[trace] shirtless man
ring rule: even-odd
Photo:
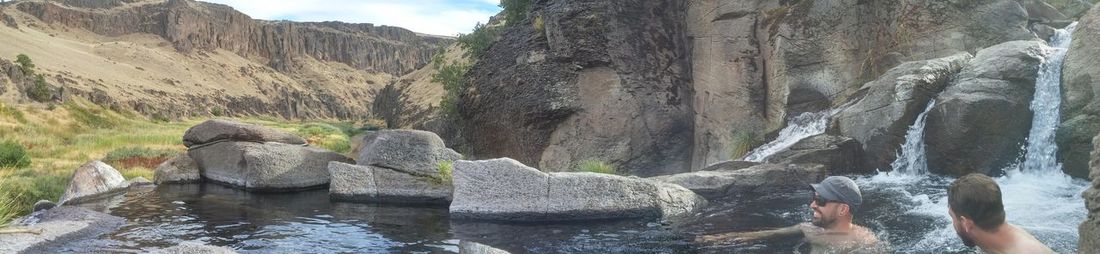
[[[968,247],[978,246],[986,253],[1054,253],[1053,251],[1024,230],[1005,222],[1005,216],[1000,189],[996,182],[989,177],[981,174],[969,174],[954,181],[948,189],[948,196],[949,212],[954,228],[964,244]]]
[[[751,232],[738,232],[699,236],[696,241],[749,241],[767,238],[794,236],[803,236],[805,242],[811,244],[813,253],[887,253],[887,248],[877,240],[876,236],[867,228],[854,224],[852,212],[862,203],[862,196],[860,191],[853,180],[842,176],[830,176],[818,184],[811,185],[815,191],[814,200],[808,205],[813,211],[813,218],[812,223],[802,223],[788,227],[770,230]]]

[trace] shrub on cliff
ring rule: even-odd
[[[500,26],[490,26],[486,24],[477,23],[473,31],[469,34],[460,34],[457,40],[460,46],[464,47],[467,51],[466,55],[475,59],[480,59],[488,49],[491,44],[498,38],[501,30]]]
[[[470,65],[455,62],[450,64],[437,65],[437,72],[432,77],[432,82],[440,83],[443,87],[445,91],[444,97],[440,104],[443,113],[450,115],[457,113],[457,105],[458,99],[461,94],[466,88],[464,77],[465,73],[469,70]]]
[[[28,75],[33,75],[33,70],[35,67],[32,60],[27,55],[23,54],[19,54],[18,56],[17,54],[17,59],[15,62],[19,64],[24,74],[25,75],[30,76]]]
[[[521,22],[526,19],[527,12],[530,6],[531,0],[501,0],[499,6],[504,9],[506,24],[510,26]]]
[[[35,77],[35,81],[33,86],[28,90],[28,96],[32,99],[39,102],[45,102],[50,100],[52,96],[51,89],[47,86],[43,75],[38,73]]]

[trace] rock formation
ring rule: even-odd
[[[1022,153],[1021,148],[1026,142],[1031,125],[1032,114],[1030,106],[1040,65],[1049,50],[1043,42],[1036,40],[1007,42],[980,50],[952,81],[950,85],[936,97],[936,106],[928,113],[925,134],[929,169],[958,176],[976,172],[994,175],[1017,159]]]
[[[558,221],[653,217],[666,218],[686,215],[705,205],[706,200],[681,186],[644,179],[597,173],[545,173],[508,158],[479,161],[459,161],[455,163],[454,178],[454,199],[450,207],[451,218],[467,219],[517,221]]]
[[[129,186],[121,174],[111,166],[99,161],[93,161],[85,164],[75,170],[70,181],[65,191],[60,197],[59,204],[74,204],[124,190]]]
[[[834,116],[827,132],[853,138],[861,144],[864,152],[863,164],[862,168],[887,170],[896,156],[897,150],[904,141],[906,131],[924,109],[932,98],[946,87],[950,78],[961,70],[972,57],[967,52],[931,60],[906,62],[891,69],[874,81],[866,83],[854,97],[854,101]]]
[[[441,138],[432,132],[413,130],[383,130],[371,132],[363,135],[356,165],[334,162],[328,165],[329,174],[333,177],[330,187],[330,195],[334,200],[395,203],[450,204],[453,189],[451,174],[452,162],[463,158],[460,154],[446,147]]]
[[[1092,147],[1088,139],[1100,131],[1100,84],[1100,65],[1095,64],[1100,54],[1100,48],[1095,46],[1100,44],[1100,7],[1094,7],[1080,20],[1067,53],[1062,72],[1062,103],[1061,113],[1062,121],[1056,134],[1059,161],[1063,163],[1063,168],[1068,174],[1078,177],[1088,177],[1089,152]]]
[[[701,195],[712,197],[724,196],[734,192],[765,192],[785,188],[799,188],[808,186],[813,183],[817,183],[826,177],[829,173],[823,165],[817,164],[762,164],[745,168],[733,168],[710,170],[704,170],[693,172],[653,177],[648,179],[679,185]]]
[[[777,164],[819,164],[823,165],[829,174],[872,173],[863,166],[862,162],[863,156],[863,150],[859,143],[850,138],[825,134],[820,134],[803,139],[784,150],[776,153],[765,160],[769,162]]]
[[[465,76],[473,91],[463,96],[459,104],[463,134],[473,156],[480,158],[508,157],[550,171],[570,171],[582,160],[599,160],[609,162],[633,174],[650,175],[684,172],[690,169],[691,138],[691,102],[687,45],[683,21],[686,2],[682,1],[550,1],[534,3],[531,16],[541,16],[546,28],[538,31],[529,23],[516,25],[506,29],[501,37]]]
[[[185,153],[183,153],[160,164],[154,171],[154,181],[157,184],[172,183],[192,183],[201,181],[200,171],[194,160]]]
[[[1092,179],[1091,185],[1082,195],[1084,198],[1088,215],[1086,220],[1079,226],[1079,236],[1078,253],[1095,253],[1100,252],[1100,134],[1093,139],[1094,148],[1090,162],[1091,170],[1090,174]]]
[[[352,163],[353,160],[337,153],[303,144],[287,144],[279,141],[298,142],[302,139],[291,134],[259,126],[218,120],[211,120],[192,127],[184,136],[184,140],[190,140],[188,156],[195,161],[203,178],[241,188],[260,191],[282,191],[326,186],[330,180],[327,168],[330,161]]]
[[[928,0],[914,0],[898,2],[839,1],[821,4],[815,1],[747,1],[709,0],[701,1],[634,1],[604,2],[542,1],[534,3],[529,14],[545,22],[545,30],[536,29],[531,18],[507,29],[466,76],[472,87],[461,99],[464,135],[474,157],[510,157],[549,171],[567,170],[583,160],[603,160],[638,175],[656,175],[698,170],[710,164],[731,159],[735,144],[764,141],[768,134],[782,128],[788,116],[835,107],[862,97],[861,88],[899,64],[951,56],[960,52],[971,52],[1007,41],[1037,38],[1028,28],[1029,13],[1015,0],[976,0],[951,3]],[[892,153],[896,142],[869,145],[861,137],[850,136],[865,146]],[[889,156],[871,159],[876,165]],[[896,120],[911,120],[914,115],[907,115]]]
[[[86,1],[28,2],[16,4],[18,9],[48,23],[83,29],[105,36],[119,36],[138,33],[152,34],[164,38],[178,50],[185,52],[221,49],[231,51],[247,58],[258,57],[267,59],[270,67],[284,72],[296,67],[298,58],[305,56],[328,61],[340,62],[361,70],[370,70],[399,75],[410,72],[426,64],[438,47],[450,41],[434,37],[422,36],[398,27],[376,26],[372,24],[351,24],[339,22],[295,22],[254,20],[226,5],[207,3],[188,0],[169,0],[165,1],[137,1],[133,3],[121,1],[110,1],[93,5]]]

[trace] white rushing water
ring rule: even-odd
[[[1061,171],[1061,164],[1056,161],[1057,148],[1054,142],[1057,125],[1059,120],[1061,68],[1076,22],[1059,30],[1050,43],[1053,49],[1041,65],[1031,106],[1034,116],[1023,162],[1005,169],[1005,175],[995,178],[1001,188],[1007,221],[1028,231],[1059,253],[1076,253],[1078,236],[1077,227],[1087,217],[1081,192],[1087,187],[1088,181],[1072,178]],[[925,118],[923,112],[909,130],[905,144],[902,148],[896,161],[891,164],[896,172],[881,172],[876,175],[856,180],[865,191],[891,193],[905,208],[903,214],[896,215],[905,220],[929,220],[936,224],[935,228],[901,246],[893,246],[896,251],[920,253],[946,252],[952,250],[961,250],[963,246],[956,236],[947,212],[946,189],[955,178],[929,174],[924,153],[923,131]],[[889,238],[902,232],[883,232]]]
[[[935,101],[933,98],[928,104],[922,113],[919,114],[915,122],[911,125],[907,131],[905,142],[898,154],[897,158],[891,165],[895,172],[908,175],[924,175],[928,174],[924,137],[924,129],[928,112],[935,106]]]
[[[821,112],[805,112],[789,120],[786,127],[782,129],[776,139],[752,150],[741,160],[757,162],[763,162],[770,156],[791,146],[803,139],[812,136],[824,133],[830,118],[835,111],[826,110]]]

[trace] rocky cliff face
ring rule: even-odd
[[[1100,130],[1100,98],[1096,98],[1100,91],[1100,66],[1096,65],[1096,60],[1100,55],[1100,50],[1097,46],[1100,41],[1100,7],[1094,7],[1080,20],[1067,53],[1062,72],[1062,95],[1063,102],[1061,106],[1062,121],[1056,135],[1058,147],[1058,156],[1066,172],[1077,177],[1088,177],[1089,152],[1092,146],[1088,139]]]
[[[108,36],[119,36],[137,33],[145,33],[161,36],[180,51],[224,49],[249,58],[265,58],[269,66],[281,71],[289,71],[301,65],[295,61],[302,56],[309,56],[319,60],[340,62],[361,70],[375,71],[396,75],[404,74],[425,65],[439,46],[450,40],[418,35],[406,29],[368,24],[351,24],[339,22],[297,22],[256,20],[225,5],[206,3],[189,0],[169,0],[165,1],[102,1],[23,2],[16,5],[18,9],[48,23],[89,30],[95,33]]]
[[[549,171],[570,171],[582,160],[603,160],[618,166],[622,171],[642,175],[650,175],[687,171],[690,165],[692,118],[687,44],[684,27],[685,1],[541,1],[534,4],[531,16],[541,16],[545,24],[544,31],[537,30],[529,21],[508,28],[480,62],[467,73],[467,81],[472,87],[460,101],[461,125],[474,155],[479,158],[509,157]]]
[[[0,6],[0,18],[13,25],[0,26],[0,35],[7,39],[0,47],[0,58],[10,59],[17,54],[28,54],[37,65],[36,73],[44,75],[48,84],[57,94],[57,101],[80,97],[113,109],[130,109],[146,115],[170,118],[209,115],[274,115],[290,118],[362,118],[368,116],[375,91],[397,78],[427,65],[436,50],[451,43],[452,39],[416,34],[403,28],[334,22],[306,23],[255,20],[227,6],[186,0],[125,0],[99,1],[68,0],[64,1],[21,1]],[[26,90],[29,80],[8,67],[0,66],[17,89],[0,89],[0,99],[15,103],[28,102],[26,96],[15,96]],[[438,86],[429,86],[426,91],[413,91],[427,95],[437,94]]]
[[[532,18],[508,30],[467,77],[473,86],[464,99],[464,114],[475,118],[465,126],[492,126],[471,131],[476,156],[508,156],[528,163],[541,162],[540,168],[557,168],[592,156],[631,168],[643,167],[641,161],[678,161],[685,156],[689,168],[681,169],[662,164],[651,173],[671,173],[696,169],[741,155],[732,153],[739,144],[765,141],[765,137],[783,127],[789,116],[837,107],[856,99],[860,87],[903,62],[926,60],[977,50],[1008,41],[1037,38],[1029,28],[1029,20],[1040,23],[1016,0],[973,0],[953,2],[914,0],[895,2],[863,1],[761,1],[705,0],[701,1],[658,1],[651,3],[590,3],[586,1],[537,1],[531,9],[531,16],[541,16],[547,27],[544,35],[532,28]],[[635,79],[643,82],[625,86],[631,91],[646,91],[647,97],[618,96],[620,84],[629,84]],[[571,119],[590,119],[587,131],[580,131]],[[662,151],[654,156],[626,155],[655,150]],[[647,115],[659,116],[669,121],[640,120]],[[669,104],[669,94],[680,98],[682,105]],[[665,142],[672,138],[688,137],[688,142]],[[618,38],[620,31],[631,31],[628,39]],[[509,133],[486,139],[487,133]],[[898,119],[906,127],[913,118]],[[654,112],[639,114],[629,108]]]

